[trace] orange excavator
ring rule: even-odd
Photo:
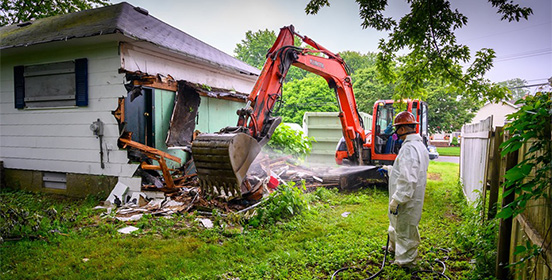
[[[353,165],[365,165],[371,163],[371,144],[359,114],[352,86],[352,82],[343,59],[306,36],[302,36],[294,31],[294,27],[290,25],[282,28],[273,46],[268,50],[267,58],[260,75],[249,96],[245,107],[236,111],[239,116],[237,126],[223,128],[220,132],[201,134],[192,142],[192,154],[201,187],[208,193],[223,193],[229,196],[241,196],[240,188],[249,167],[261,149],[261,146],[267,143],[276,128],[281,122],[281,118],[272,116],[273,108],[282,95],[282,84],[291,65],[295,66],[323,77],[327,82],[330,88],[334,89],[340,109],[339,118],[342,125],[343,143],[342,151],[339,155],[349,163]],[[301,48],[294,46],[295,35],[314,49]]]

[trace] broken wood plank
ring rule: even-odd
[[[164,152],[148,146],[131,140],[130,139],[122,138],[122,137],[118,140],[124,144],[123,148],[124,147],[129,146],[138,149],[143,152],[159,156],[176,162],[180,164],[181,164],[181,159],[179,158]]]

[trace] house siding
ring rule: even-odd
[[[518,110],[509,105],[494,103],[489,103],[482,107],[476,114],[470,123],[478,123],[492,115],[493,117],[493,127],[502,126],[505,124],[507,115],[515,112]]]
[[[19,169],[84,174],[116,176],[131,176],[137,165],[129,165],[126,151],[117,149],[117,141],[119,134],[117,122],[110,112],[117,108],[117,98],[126,93],[123,84],[124,75],[117,73],[120,66],[120,59],[118,51],[118,42],[105,42],[101,43],[60,47],[60,44],[52,44],[32,46],[18,52],[2,52],[2,60],[0,76],[0,157],[6,169]],[[19,65],[29,65],[73,60],[81,58],[88,58],[88,106],[82,107],[44,109],[16,109],[14,103],[13,67]],[[89,128],[90,124],[99,118],[104,124],[103,144],[105,169],[100,166],[99,141]]]

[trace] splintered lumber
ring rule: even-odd
[[[129,146],[137,149],[143,152],[147,155],[149,156],[154,155],[168,159],[176,162],[180,164],[181,164],[181,159],[179,158],[159,150],[145,145],[131,140],[130,139],[122,138],[122,137],[118,140],[124,144],[124,146]]]

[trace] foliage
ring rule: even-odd
[[[451,141],[451,145],[454,146],[458,146],[459,142],[458,141],[458,137],[454,136]]]
[[[304,112],[338,112],[339,110],[338,105],[334,91],[330,89],[325,79],[310,73],[307,77],[301,80],[293,81],[284,84],[282,94],[283,106],[277,113],[277,115],[282,116],[285,122],[302,123]]]
[[[266,29],[254,32],[250,30],[246,32],[245,37],[241,42],[236,45],[234,52],[237,58],[251,65],[260,69],[262,68],[266,59],[267,50],[268,51],[275,41],[277,37],[274,31]]]
[[[272,30],[265,29],[254,32],[250,30],[245,33],[246,38],[236,45],[234,52],[237,58],[261,70],[265,62],[267,53],[277,39],[276,33]],[[308,72],[302,69],[295,67],[290,67],[290,68],[286,76],[285,82],[290,81],[299,80],[305,77]],[[300,46],[301,42],[299,38],[294,38],[294,45]]]
[[[45,238],[54,234],[65,232],[77,223],[81,221],[83,214],[88,212],[77,205],[81,203],[87,206],[95,200],[91,197],[84,201],[77,200],[72,204],[65,204],[62,198],[52,200],[38,199],[35,194],[19,191],[3,190],[0,194],[0,226],[0,237],[4,239],[12,239],[29,238],[33,239],[40,238]]]
[[[496,217],[503,218],[514,217],[524,211],[528,202],[543,197],[549,199],[547,192],[550,188],[552,184],[550,180],[552,167],[551,125],[552,117],[552,92],[540,92],[533,96],[528,96],[524,99],[515,103],[522,105],[518,111],[507,116],[511,122],[505,126],[504,130],[509,133],[511,137],[501,145],[502,150],[501,154],[504,156],[509,153],[516,152],[524,145],[528,145],[527,150],[524,155],[524,159],[505,173],[505,188],[504,197],[513,192],[516,194],[514,201],[504,207]]]
[[[343,58],[347,65],[351,73],[348,74],[352,75],[355,74],[358,70],[370,67],[375,66],[376,58],[376,53],[371,53],[363,54],[359,52],[355,51],[343,51],[338,54]]]
[[[513,100],[517,100],[521,99],[531,92],[523,87],[527,85],[527,81],[524,80],[519,78],[514,78],[516,79],[511,79],[501,82],[498,83],[498,84],[508,88],[511,91]]]
[[[499,101],[509,94],[507,89],[484,78],[485,73],[492,67],[495,56],[494,50],[485,48],[478,51],[472,56],[468,47],[457,42],[455,31],[467,24],[467,17],[458,11],[451,8],[449,0],[414,0],[408,1],[411,11],[399,20],[384,16],[388,0],[357,0],[359,7],[363,28],[374,28],[380,31],[391,31],[388,40],[381,40],[379,46],[380,52],[377,59],[378,71],[386,82],[395,83],[395,99],[418,97],[423,97],[427,94],[426,81],[430,79],[441,80],[452,91],[457,92],[468,99],[479,100]],[[531,9],[511,3],[506,0],[489,0],[492,6],[497,8],[499,14],[503,15],[502,20],[517,21],[528,18],[532,13]],[[316,14],[323,6],[329,6],[329,0],[311,0],[305,8],[306,14]],[[403,57],[397,57],[396,53],[404,49],[411,51]],[[472,60],[472,64],[463,71],[462,64],[468,64]]]
[[[483,105],[481,101],[472,101],[454,92],[450,92],[444,87],[432,80],[428,88],[428,94],[425,101],[428,103],[428,120],[430,133],[438,133],[443,132],[448,133],[460,130],[463,125],[470,122],[479,108]]]
[[[21,0],[11,0],[9,1],[2,1],[0,5],[0,26],[9,25],[29,21],[61,14],[66,14],[108,5],[110,3],[105,0],[44,0],[37,4],[35,1]]]
[[[487,220],[482,220],[481,214],[483,209],[482,200],[480,199],[473,205],[463,203],[462,212],[463,222],[456,232],[456,241],[463,250],[473,252],[473,258],[475,262],[474,268],[470,272],[467,279],[493,279],[497,251],[498,233],[499,223],[497,219]],[[461,186],[457,189],[461,190]]]
[[[382,82],[378,77],[376,69],[374,65],[357,70],[352,76],[353,84],[353,88],[357,105],[359,111],[371,114],[373,113],[373,109],[374,103],[378,100],[392,99],[394,86],[391,84]]]
[[[291,182],[279,185],[278,190],[272,193],[264,204],[256,210],[256,214],[248,223],[252,226],[257,227],[261,225],[269,225],[279,221],[283,221],[288,219],[295,215],[299,215],[300,214],[309,208],[309,206],[303,194],[305,187],[304,183],[300,186],[295,186],[295,182]]]
[[[283,154],[292,155],[299,158],[303,158],[310,154],[312,147],[312,142],[315,139],[311,137],[306,137],[302,131],[297,131],[293,129],[289,126],[284,124],[280,124],[276,129],[269,142],[268,141],[268,146],[271,150],[271,151],[279,154]]]

